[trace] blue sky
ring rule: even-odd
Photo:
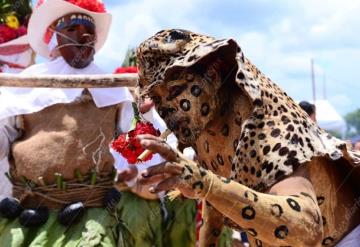
[[[183,28],[221,38],[235,38],[248,58],[264,73],[283,88],[291,96],[296,100],[312,100],[310,69],[310,58],[314,59],[315,63],[317,99],[323,99],[323,78],[326,78],[326,97],[342,115],[360,107],[359,93],[360,89],[359,61],[360,57],[360,37],[358,30],[360,23],[360,1],[354,0],[299,0],[295,1],[283,0],[224,0],[220,1],[210,0],[186,0],[180,1],[158,0],[105,0],[106,7],[113,15],[113,23],[107,43],[97,56],[97,62],[109,72],[121,63],[127,48],[136,46],[143,40],[162,29],[171,28]]]

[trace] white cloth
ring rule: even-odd
[[[48,45],[48,49],[50,54],[50,57],[55,58],[55,53],[57,53],[56,51],[58,50],[56,49],[58,45],[57,39],[57,35],[52,35],[52,39],[51,37],[50,41]]]
[[[27,67],[32,63],[32,55],[33,57],[32,49],[28,49],[20,53],[18,53],[10,55],[0,55],[0,61],[3,61],[8,63],[15,64],[20,66]],[[22,71],[24,69],[21,69],[18,73]],[[8,73],[7,71],[6,73]]]
[[[80,96],[83,90],[82,88],[76,89],[64,89],[42,88],[18,88],[2,87],[0,89],[1,93],[0,100],[0,119],[16,115],[33,113],[41,110],[49,106],[60,103],[70,103]],[[103,74],[103,71],[93,63],[83,69],[77,69],[68,65],[61,56],[53,61],[41,64],[34,65],[24,70],[21,74],[26,75],[46,74],[63,75],[90,74]],[[97,107],[103,107],[121,103],[127,101],[132,101],[133,99],[129,90],[125,87],[118,88],[108,88],[88,89],[92,96]]]
[[[343,239],[335,246],[337,247],[359,247],[360,245],[360,225],[359,225]]]
[[[12,193],[12,185],[8,179],[5,175],[6,172],[9,172],[9,163],[6,157],[8,153],[9,149],[10,142],[14,141],[18,136],[18,131],[14,128],[15,124],[15,118],[9,118],[7,119],[0,120],[0,200],[6,197],[10,197]],[[0,55],[0,61],[4,61],[10,63],[19,65],[24,67],[29,66],[32,61],[32,51],[29,47],[29,49],[21,53],[11,55],[7,56]],[[0,66],[0,71],[6,73],[17,74],[24,70],[23,69],[17,68],[12,68],[5,64],[5,65]]]
[[[0,69],[1,73],[5,73],[16,74],[20,73],[23,69],[17,68],[12,68],[5,64],[5,65],[0,66]]]
[[[12,185],[8,179],[5,175],[5,173],[9,171],[9,164],[7,159],[2,159],[4,160],[0,160],[0,201],[6,197],[10,197],[12,193]]]

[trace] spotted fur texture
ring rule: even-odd
[[[249,202],[238,205],[241,210],[240,216],[232,215],[229,225],[235,219],[241,219],[233,224],[246,229],[250,236],[254,237],[254,246],[265,246],[264,242],[288,245],[286,241],[290,235],[296,235],[296,231],[285,224],[275,223],[276,219],[289,218],[288,214],[294,215],[294,219],[309,220],[296,216],[313,207],[311,224],[323,224],[325,234],[331,234],[335,236],[324,236],[322,245],[332,245],[340,239],[352,228],[346,225],[334,235],[330,230],[326,230],[329,219],[335,217],[330,205],[320,213],[316,208],[321,204],[312,196],[305,193],[291,196],[286,198],[264,197],[270,214],[274,218],[272,235],[264,234],[268,229],[263,228],[260,223],[245,223],[255,221],[260,211],[266,208],[256,206],[260,201],[258,192],[264,192],[273,185],[291,175],[301,166],[307,165],[314,171],[315,164],[322,167],[329,163],[337,164],[341,170],[358,169],[360,155],[348,149],[344,142],[328,134],[311,121],[306,114],[292,99],[245,58],[241,49],[233,39],[217,39],[183,30],[166,30],[159,32],[142,43],[137,52],[140,79],[139,86],[141,93],[151,95],[160,114],[185,146],[191,146],[197,151],[199,162],[202,167],[222,176],[219,180],[223,184],[216,187],[221,195],[221,189],[237,188],[240,198],[247,198]],[[316,193],[334,195],[335,187],[332,192],[316,181],[318,174],[312,172],[312,178]],[[332,219],[331,231],[336,229],[336,221]],[[217,205],[218,209],[226,206],[227,201],[225,197],[222,205]],[[296,239],[306,233],[298,229]],[[334,180],[328,179],[327,182],[335,184]],[[354,195],[349,195],[349,201],[353,200]],[[291,243],[302,243],[295,240]]]

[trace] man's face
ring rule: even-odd
[[[92,18],[84,14],[77,13],[73,13],[62,17],[55,22],[55,27],[57,40],[60,54],[70,66],[77,68],[84,68],[88,66],[93,60],[95,52],[94,44],[96,39],[94,22]]]
[[[220,100],[217,96],[217,91],[221,82],[220,74],[216,66],[211,65],[206,68],[204,72],[199,72],[199,70],[184,70],[178,73],[175,73],[170,76],[169,80],[162,84],[153,88],[150,95],[160,116],[164,119],[169,129],[174,132],[181,143],[191,145],[199,136],[202,130],[204,130],[208,124],[213,118],[215,113],[220,107]]]

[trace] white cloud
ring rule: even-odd
[[[141,0],[143,1],[132,1],[127,4],[121,4],[109,9],[113,16],[113,22],[108,40],[104,48],[99,52],[98,56],[102,64],[108,67],[115,63],[120,67],[126,51],[129,47],[135,47],[142,41],[161,29],[177,27],[178,28],[184,28],[192,30],[199,30],[192,22],[192,12],[196,9],[196,5],[192,0],[176,1],[157,0],[153,1]],[[112,68],[106,68],[111,70]]]
[[[238,1],[224,0],[220,3],[215,0],[178,1],[156,0],[139,0],[116,5],[110,9],[114,17],[113,25],[108,42],[99,55],[100,62],[110,71],[121,63],[127,48],[134,46],[159,30],[166,28],[182,28],[219,37],[235,37],[247,56],[267,75],[277,83],[296,99],[301,100],[310,100],[312,96],[310,78],[310,59],[314,57],[317,84],[317,92],[321,92],[323,73],[328,79],[328,99],[335,105],[337,110],[343,113],[360,106],[357,100],[360,89],[359,83],[360,77],[357,72],[360,53],[360,36],[356,34],[360,23],[360,0],[322,0],[316,1],[308,0],[290,1],[250,0]]]
[[[336,94],[329,98],[329,101],[333,104],[335,108],[346,108],[350,106],[351,106],[351,100],[349,96],[344,94]]]

